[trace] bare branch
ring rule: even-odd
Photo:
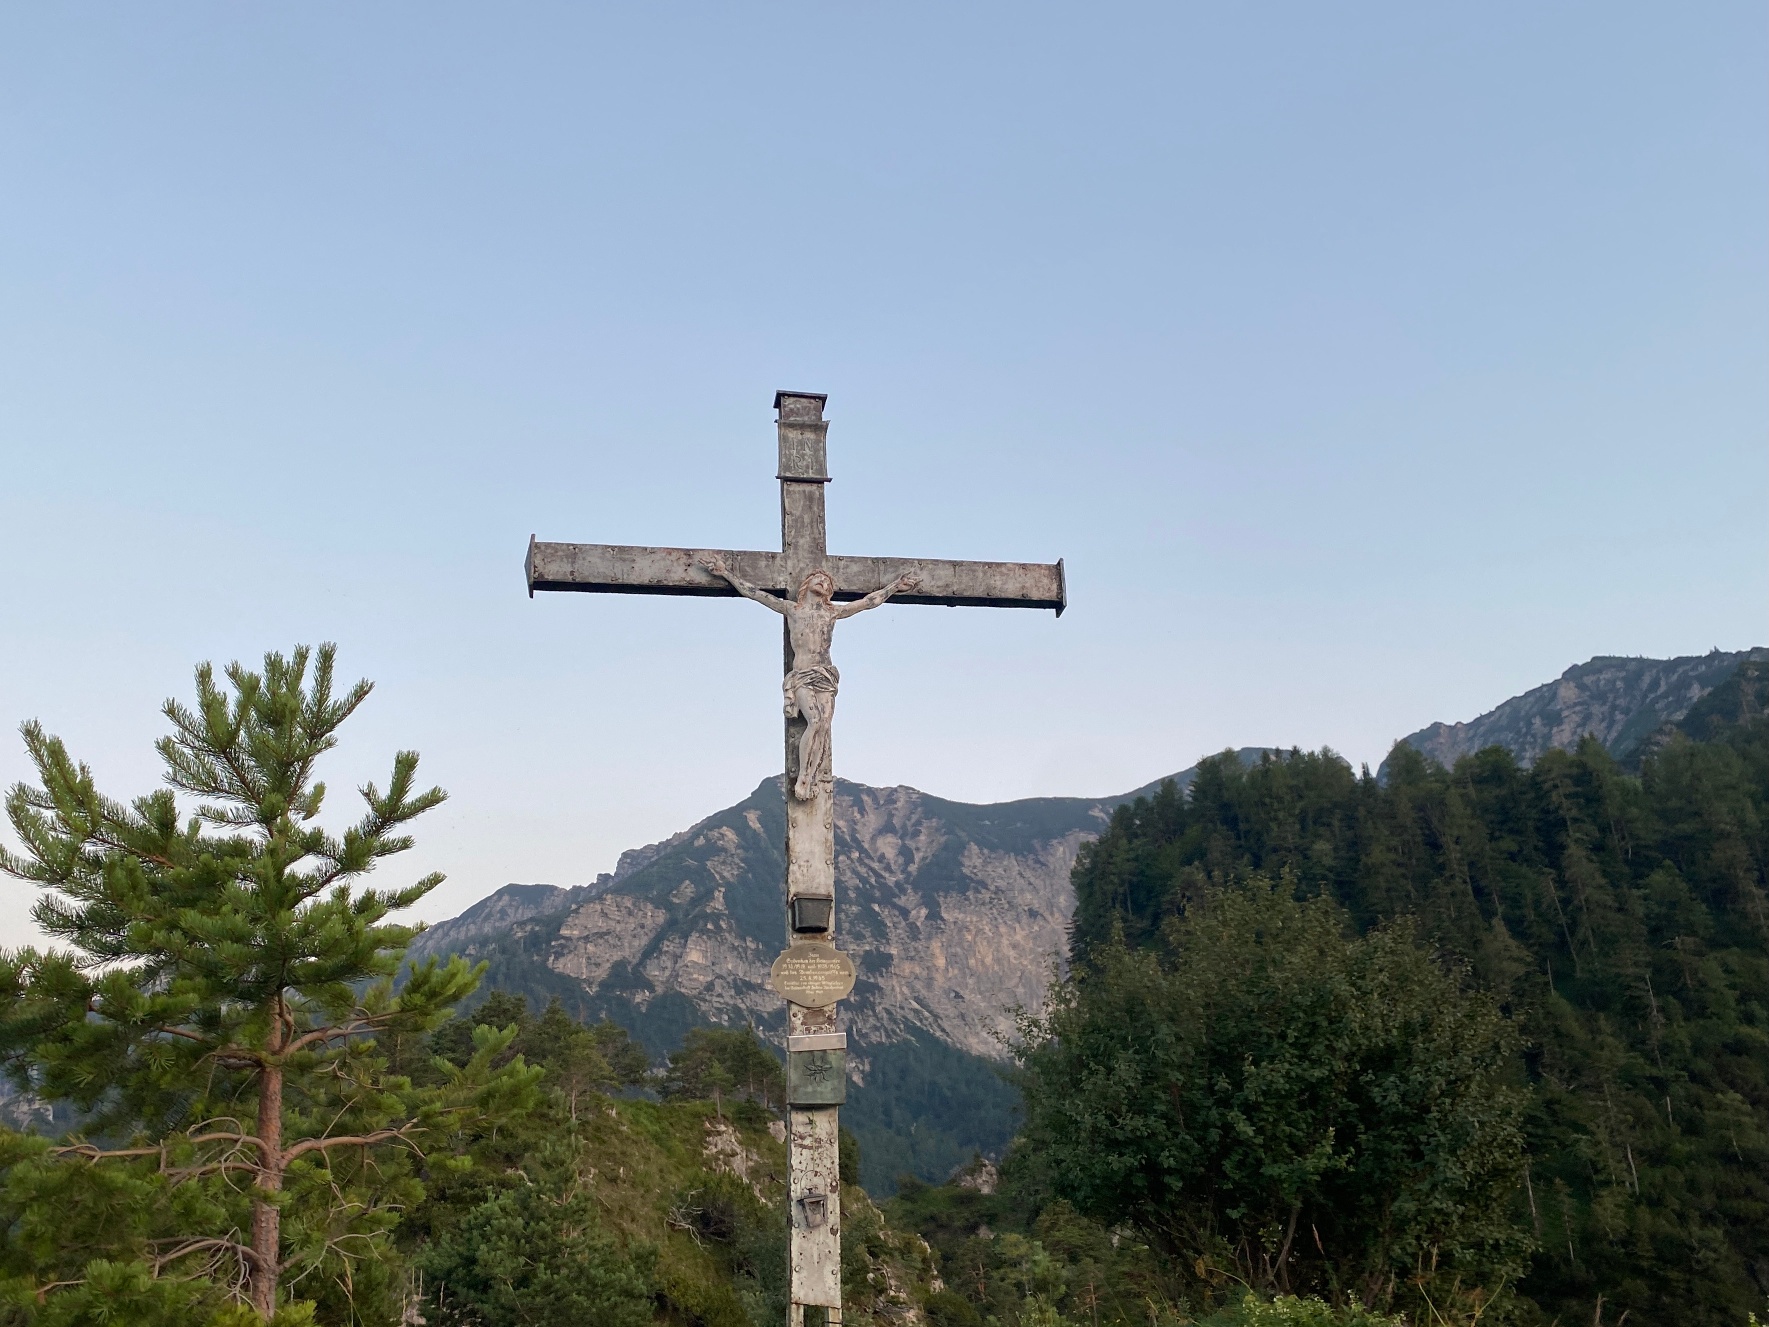
[[[39,1304],[43,1303],[48,1292],[56,1289],[86,1284],[85,1278],[80,1278],[53,1282],[37,1287],[35,1294]]]
[[[161,1173],[169,1180],[175,1183],[208,1175],[224,1175],[236,1172],[246,1172],[256,1175],[262,1175],[264,1168],[260,1163],[232,1158],[223,1158],[218,1160],[185,1167],[162,1168]]]
[[[397,1139],[409,1141],[411,1134],[420,1128],[416,1121],[411,1121],[394,1129],[380,1130],[361,1135],[351,1135],[304,1140],[283,1152],[285,1164],[307,1153],[342,1146],[368,1146]]]
[[[152,1263],[155,1276],[167,1265],[193,1253],[209,1249],[229,1251],[256,1265],[257,1257],[255,1251],[248,1246],[235,1240],[217,1237],[179,1239],[171,1249],[153,1256]],[[173,1240],[148,1240],[149,1245],[169,1243]]]
[[[263,1158],[252,1160],[241,1159],[239,1153],[248,1147],[263,1152],[263,1142],[258,1136],[241,1132],[216,1130],[201,1134],[170,1138],[155,1146],[132,1148],[106,1149],[90,1143],[74,1144],[52,1149],[51,1154],[80,1156],[95,1163],[106,1159],[158,1157],[160,1173],[176,1182],[205,1175],[242,1171],[262,1173],[266,1167]],[[194,1146],[220,1142],[234,1144],[228,1155],[186,1166],[170,1165],[170,1149],[181,1141]]]
[[[75,1155],[94,1160],[129,1157],[162,1156],[165,1149],[161,1146],[121,1149],[104,1149],[89,1143],[60,1146],[49,1150],[51,1155]]]
[[[361,1032],[377,1030],[395,1019],[401,1011],[389,1011],[382,1014],[360,1014],[347,1023],[313,1030],[295,1039],[285,1049],[288,1054],[301,1049],[311,1044],[351,1036]]]
[[[176,1028],[157,1025],[152,1028],[152,1030],[163,1034],[198,1042],[203,1042],[208,1040],[199,1034]]]
[[[184,1140],[194,1145],[211,1142],[224,1141],[253,1145],[262,1148],[262,1141],[258,1136],[241,1132],[217,1131],[199,1135],[186,1136]]]
[[[211,1051],[209,1057],[233,1067],[260,1067],[264,1063],[262,1055],[248,1047],[229,1044]],[[149,1030],[199,1043],[205,1043],[208,1039],[200,1034],[173,1027],[155,1025]]]

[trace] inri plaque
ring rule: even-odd
[[[779,995],[797,1005],[814,1008],[828,1006],[847,996],[855,984],[856,970],[849,956],[829,945],[814,943],[795,943],[775,960],[770,973],[770,984]]]

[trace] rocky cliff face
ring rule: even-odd
[[[1066,928],[1074,903],[1068,876],[1080,846],[1103,826],[1113,807],[1156,786],[1105,799],[1048,798],[985,806],[946,801],[907,787],[877,788],[840,781],[837,794],[838,943],[856,959],[860,981],[843,1011],[856,1048],[850,1062],[864,1075],[867,1047],[911,1040],[923,1033],[966,1053],[999,1060],[1014,1008],[1036,1009],[1066,950]],[[543,999],[557,995],[586,1016],[613,1015],[662,1052],[695,1022],[779,1024],[781,1002],[764,984],[769,964],[785,943],[781,913],[784,813],[780,781],[770,778],[741,802],[660,843],[625,852],[615,871],[574,889],[514,884],[419,937],[416,954],[458,952],[492,961],[492,982]],[[1527,762],[1592,733],[1624,760],[1681,719],[1749,660],[1769,660],[1769,649],[1670,659],[1597,657],[1469,722],[1433,725],[1403,740],[1445,765],[1486,745],[1503,745]],[[1258,760],[1259,748],[1240,751],[1242,760]]]
[[[837,789],[838,943],[856,959],[860,980],[845,1010],[863,1071],[865,1045],[911,1038],[919,1029],[970,1053],[999,1059],[1014,1007],[1036,1008],[1066,949],[1066,924],[1074,906],[1069,877],[1079,846],[1099,831],[1118,799],[1041,799],[987,806],[950,802],[904,787],[879,789],[841,781]],[[613,875],[575,890],[516,884],[421,935],[415,954],[455,952],[504,960],[504,983],[557,993],[560,978],[582,993],[586,1012],[606,1012],[640,1024],[667,997],[686,998],[700,1020],[770,1026],[780,1019],[780,1000],[764,985],[769,964],[785,943],[780,903],[784,809],[780,781],[770,778],[748,798],[664,843],[629,855]],[[528,968],[527,980],[509,980],[512,962]]]
[[[1745,660],[1769,658],[1769,649],[1663,659],[1600,656],[1568,669],[1558,680],[1537,687],[1468,722],[1436,723],[1402,740],[1447,767],[1461,757],[1493,744],[1507,747],[1524,762],[1532,762],[1551,748],[1571,749],[1587,734],[1594,734],[1617,758],[1627,760],[1654,731],[1682,719],[1702,697],[1733,674]]]

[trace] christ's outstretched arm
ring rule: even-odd
[[[835,616],[840,620],[881,605],[897,593],[912,592],[920,587],[920,578],[913,573],[905,573],[892,582],[858,600],[842,605],[835,610]]]
[[[779,613],[785,614],[791,606],[790,601],[774,595],[744,581],[731,571],[724,559],[715,554],[699,559],[699,565],[729,583],[738,593]]]

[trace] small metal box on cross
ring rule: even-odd
[[[774,552],[530,542],[525,567],[528,590],[749,597],[785,616],[787,877],[785,896],[788,950],[775,962],[770,981],[787,1001],[791,1327],[802,1327],[805,1306],[824,1306],[831,1324],[840,1323],[840,1217],[838,1111],[844,1096],[846,1035],[836,1027],[835,1003],[853,987],[854,968],[836,944],[833,782],[830,731],[839,676],[828,653],[834,622],[889,599],[898,603],[1051,609],[1059,616],[1067,604],[1063,565],[829,555],[825,534],[826,434],[824,394],[776,393],[782,548]]]

